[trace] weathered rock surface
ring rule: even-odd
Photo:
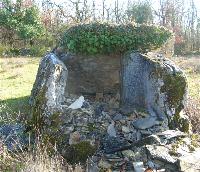
[[[147,145],[146,147],[150,155],[153,159],[158,159],[156,160],[164,161],[166,163],[172,163],[172,164],[176,162],[176,158],[175,160],[169,153],[169,149],[167,149],[167,148],[163,146]]]
[[[175,65],[172,61],[160,57],[156,57],[155,55],[150,56],[146,56],[138,53],[131,53],[123,57],[122,64],[121,74],[122,78],[121,85],[121,105],[127,108],[131,108],[135,107],[135,109],[146,111],[153,117],[157,117],[157,120],[164,121],[171,121],[172,117],[178,115],[184,107],[186,102],[187,88],[187,84],[185,76],[182,70]],[[172,122],[177,123],[177,120]],[[173,123],[173,128],[175,125]]]
[[[200,170],[200,149],[197,149],[196,151],[185,156],[180,157],[178,160],[179,170],[182,172],[199,172]]]
[[[33,113],[36,115],[38,113],[45,115],[52,115],[52,114],[62,110],[62,105],[65,100],[66,94],[67,81],[68,71],[66,67],[63,62],[59,60],[55,54],[51,53],[45,56],[41,61],[39,66],[38,71],[34,85],[31,93],[30,104],[31,105],[33,109]]]
[[[159,120],[158,122],[156,117],[153,117],[149,116],[151,117],[142,118],[135,121],[133,121],[133,124],[135,128],[140,129],[145,129],[150,128],[155,125],[158,125],[159,124]]]
[[[120,60],[120,56],[114,55],[116,56],[85,56],[66,54],[68,55],[60,58],[63,61],[67,68],[69,73],[68,80],[68,85],[67,90],[69,93],[76,94],[80,95],[81,94],[110,93],[117,93],[119,90],[119,82]]]

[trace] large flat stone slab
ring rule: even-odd
[[[170,120],[176,115],[178,116],[181,111],[184,107],[186,102],[187,90],[187,83],[185,75],[181,69],[174,64],[171,60],[160,57],[153,55],[149,56],[138,53],[128,53],[122,58],[121,75],[121,106],[128,109],[132,109],[135,108],[136,110],[148,112],[152,117],[157,117],[159,121],[163,121]],[[171,125],[175,126],[175,122]]]

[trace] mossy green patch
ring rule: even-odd
[[[67,162],[72,163],[70,164],[81,163],[85,163],[88,157],[93,155],[94,154],[96,150],[95,146],[92,146],[89,141],[81,141],[81,142],[70,146],[67,148],[65,156],[67,160]]]
[[[161,89],[161,92],[165,92],[167,96],[167,101],[171,107],[171,108],[175,108],[179,110],[181,110],[183,107],[181,100],[182,101],[185,94],[186,89],[187,85],[186,79],[183,74],[184,73],[177,73],[173,74],[166,74],[163,76],[163,80],[164,84]],[[177,113],[181,112],[179,111],[180,112],[175,112]]]
[[[89,131],[91,132],[95,130],[96,128],[94,123],[89,123],[87,126]]]
[[[34,100],[31,111],[31,118],[30,122],[35,129],[41,130],[43,127],[44,121],[43,117],[44,119],[44,111],[45,107],[44,106],[47,100],[46,101],[46,96],[45,96],[47,87],[43,87],[42,89],[38,90],[37,95],[36,95]]]
[[[181,116],[180,113],[176,113],[170,120],[169,123],[170,123],[169,127],[172,129],[179,128],[179,130],[183,132],[188,133],[191,131],[191,124],[189,120],[188,119]]]

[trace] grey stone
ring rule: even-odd
[[[103,149],[105,152],[105,153],[109,154],[113,154],[113,153],[121,151],[130,149],[131,144],[126,140],[123,138],[117,137],[113,137],[107,136],[103,138],[102,141],[102,145]]]
[[[172,163],[172,164],[176,163],[177,160],[172,157],[169,153],[169,149],[163,146],[151,145],[147,145],[146,147],[149,154],[153,159],[156,159],[162,161],[166,163]]]
[[[143,162],[133,162],[134,170],[136,172],[144,172],[145,170]]]
[[[78,94],[76,95],[85,94],[90,94],[94,95],[97,93],[105,93],[103,94],[112,93],[117,93],[119,90],[119,82],[120,60],[120,56],[118,55],[109,56],[105,55],[92,55],[88,56],[80,55],[70,55],[68,52],[67,58],[61,58],[61,59],[67,67],[68,71],[69,71],[68,84],[67,91],[72,94]]]
[[[111,123],[108,127],[107,132],[110,137],[116,137],[116,132],[115,128],[114,123]]]
[[[94,162],[91,158],[88,158],[87,163],[86,171],[89,172],[98,172],[101,170],[97,167],[99,166],[95,163]]]
[[[103,160],[100,160],[100,162],[98,164],[99,167],[105,169],[109,169],[113,166],[108,162]]]
[[[130,133],[131,132],[129,128],[130,127],[122,126],[122,132],[126,133]]]
[[[35,82],[32,89],[31,94],[30,100],[29,102],[32,107],[33,111],[35,115],[38,113],[48,116],[58,111],[62,111],[62,105],[65,100],[65,98],[67,95],[66,89],[67,85],[67,81],[68,71],[66,67],[63,62],[59,60],[55,54],[51,53],[45,56],[41,61],[38,70]]]
[[[115,115],[113,119],[115,121],[119,121],[123,119],[123,118],[122,114],[119,114],[119,113]]]
[[[200,170],[200,149],[195,150],[193,153],[191,153],[185,156],[180,156],[182,157],[178,158],[178,162],[179,170],[183,172],[199,172]]]
[[[166,131],[159,133],[158,133],[155,135],[161,136],[167,139],[177,138],[180,137],[184,137],[188,135],[186,134],[185,133],[178,130],[166,130]]]
[[[142,109],[149,112],[150,116],[157,117],[161,120],[169,119],[176,114],[178,114],[184,107],[186,102],[187,88],[187,84],[185,75],[181,69],[176,66],[173,62],[168,59],[162,58],[162,59],[155,56],[148,56],[137,53],[127,53],[122,59],[121,80],[121,106],[128,108]]]
[[[139,147],[146,145],[155,145],[153,144],[160,145],[161,143],[161,141],[159,137],[155,135],[150,135],[150,136],[143,138],[140,140],[139,140],[132,144],[134,146],[141,146]]]
[[[142,118],[137,120],[133,122],[133,126],[138,129],[144,129],[142,130],[149,128],[150,128],[155,125],[158,125],[159,124],[159,120],[158,122],[156,117],[153,117],[149,116],[151,117]]]
[[[0,126],[0,139],[10,152],[11,151],[17,151],[17,149],[21,149],[26,146],[27,146],[29,142],[29,139],[28,135],[25,134],[25,126],[21,124],[4,124]]]
[[[71,109],[75,109],[73,110],[81,108],[83,105],[84,101],[85,101],[83,96],[81,96],[67,108]]]
[[[134,152],[131,150],[125,150],[121,152],[123,153],[122,154],[126,157],[131,158],[135,156]]]

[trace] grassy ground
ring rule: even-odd
[[[15,113],[13,114],[20,113],[18,112],[23,113],[27,112],[28,98],[31,92],[32,86],[34,82],[40,58],[36,57],[14,57],[12,58],[0,58],[0,112]]]
[[[31,92],[32,86],[34,82],[37,71],[40,58],[34,57],[15,57],[11,58],[0,58],[0,102],[1,100],[0,107],[0,111],[13,112],[18,113],[19,111],[22,113],[27,112],[28,98]],[[196,99],[200,99],[200,57],[192,57],[188,58],[184,57],[177,57],[173,59],[180,67],[184,69],[187,75],[189,88],[189,94],[192,98]]]
[[[200,56],[195,56],[197,57],[179,57],[173,58],[173,62],[174,60],[185,72],[188,80],[189,96],[193,99],[200,100]]]

